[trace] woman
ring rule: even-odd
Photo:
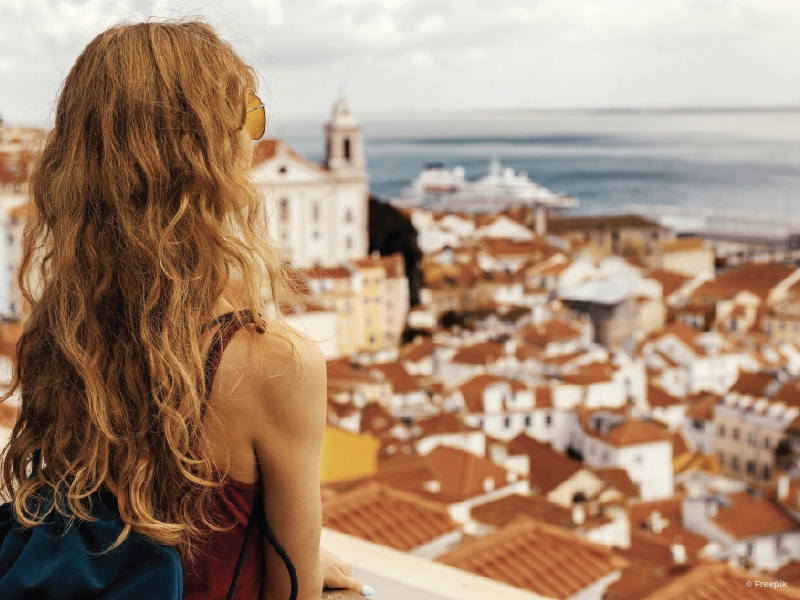
[[[14,386],[22,391],[21,415],[3,459],[4,491],[15,498],[16,519],[30,527],[42,521],[29,501],[42,489],[55,495],[54,505],[79,520],[88,516],[81,500],[101,489],[114,493],[123,523],[159,544],[178,546],[184,561],[184,599],[224,598],[257,492],[262,489],[264,517],[296,568],[300,599],[317,600],[323,586],[363,590],[344,563],[320,549],[319,459],[326,412],[326,365],[317,346],[267,314],[263,299],[290,292],[289,278],[260,218],[262,202],[249,179],[253,141],[263,134],[264,108],[253,94],[257,78],[235,51],[202,22],[164,23],[150,22],[111,28],[95,38],[80,55],[64,83],[56,109],[55,124],[29,182],[36,216],[26,231],[19,282],[31,309],[19,344]],[[280,557],[258,537],[251,538],[235,598],[288,599],[290,579]],[[220,327],[227,327],[227,348],[209,349]],[[27,476],[34,460],[38,469],[35,477]],[[214,319],[229,312],[222,326]]]

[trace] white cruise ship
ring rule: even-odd
[[[472,213],[492,212],[513,206],[528,205],[560,210],[564,210],[576,207],[579,203],[575,197],[554,193],[528,178],[526,171],[515,173],[511,167],[503,167],[495,158],[490,163],[489,174],[475,181],[466,181],[463,167],[456,167],[451,170],[445,169],[442,164],[436,163],[429,164],[401,193],[399,198],[392,200],[393,204],[406,207],[419,206],[438,212],[454,212],[458,211]]]

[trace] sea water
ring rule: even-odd
[[[362,117],[371,193],[383,199],[395,198],[428,163],[441,163],[447,168],[463,166],[470,181],[487,174],[492,157],[516,171],[526,171],[528,176],[551,190],[578,197],[580,205],[572,214],[619,213],[626,204],[670,204],[800,215],[800,110],[677,110],[666,111],[518,111],[434,114],[416,113]],[[322,161],[324,147],[321,126],[300,122],[284,127],[285,138],[293,148],[312,160]]]

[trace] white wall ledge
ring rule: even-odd
[[[452,567],[437,563],[329,529],[322,528],[322,546],[352,565],[354,576],[375,589],[373,600],[543,600],[548,598],[529,591],[520,589]],[[322,596],[327,600],[340,600],[331,596]],[[341,600],[352,597],[344,595]]]

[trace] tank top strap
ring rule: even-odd
[[[265,333],[264,327],[256,321],[250,310],[242,310],[242,311],[226,313],[214,319],[205,329],[219,325],[206,358],[204,370],[206,399],[209,397],[215,376],[221,360],[223,352],[234,336],[240,329],[249,324],[255,324],[257,333]],[[204,404],[203,413],[205,408]]]

